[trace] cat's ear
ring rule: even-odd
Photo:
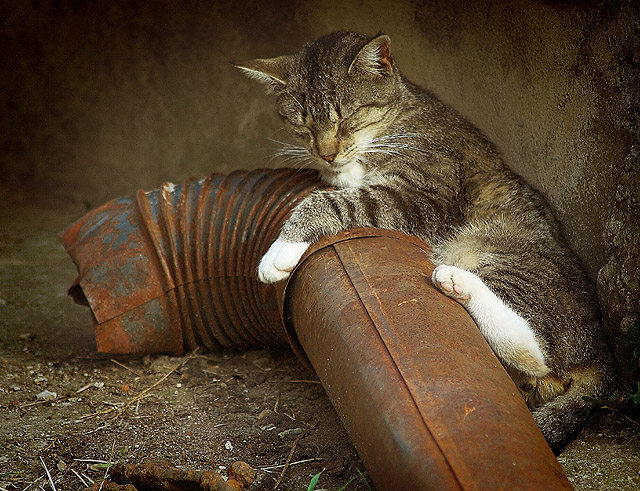
[[[380,34],[367,43],[358,53],[352,62],[349,68],[349,75],[359,69],[369,73],[381,76],[390,75],[393,73],[393,62],[390,47],[390,39],[388,35]]]
[[[284,87],[289,83],[293,59],[293,56],[280,56],[275,58],[265,59],[257,59],[233,64],[250,78],[266,85],[268,92]]]

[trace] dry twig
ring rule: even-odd
[[[107,479],[111,465],[113,461],[113,455],[115,447],[116,441],[115,439],[114,439],[110,453],[108,462],[106,466],[104,478],[103,479],[98,490],[99,491],[101,491],[104,484]]]
[[[88,418],[105,414],[109,414],[115,411],[117,411],[116,417],[124,412],[128,407],[144,398],[149,396],[148,393],[163,382],[165,380],[174,372],[179,369],[190,360],[196,357],[196,355],[198,348],[196,349],[186,356],[173,368],[148,388],[144,390],[121,407],[113,407],[82,416],[75,421],[76,423]]]
[[[56,488],[54,482],[44,461],[42,457],[41,456],[39,457],[48,479],[53,491],[56,491]]]
[[[310,459],[305,459],[297,461],[291,462],[289,463],[289,467],[296,465],[312,462],[316,462],[326,460],[323,458],[308,458]],[[279,465],[263,466],[258,469],[270,473],[271,470],[285,467],[286,464],[277,464]]]
[[[22,490],[25,491],[26,491],[32,487],[41,480],[46,477],[46,473],[45,475],[40,476],[37,478],[26,487]]]
[[[110,359],[110,361],[119,366],[129,371],[135,375],[139,377],[142,377],[142,375],[138,372],[134,370],[126,365],[114,359]]]
[[[71,470],[76,476],[83,484],[85,487],[89,487],[89,483],[85,481],[85,480],[76,470],[72,468]]]
[[[305,433],[301,433],[295,440],[290,451],[282,471],[279,478],[274,486],[274,490],[278,488],[282,481],[286,472],[290,465],[291,460],[295,450],[298,442],[303,435]]]
[[[198,349],[197,347],[196,349],[186,356],[172,369],[166,374],[153,384],[149,387],[132,399],[122,407],[121,412],[123,411],[132,404],[143,398],[148,392],[152,390],[159,385],[174,372],[179,369],[189,361],[196,357]]]

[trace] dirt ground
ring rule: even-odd
[[[285,470],[277,489],[306,490],[313,476],[323,470],[315,489],[374,490],[365,469],[320,384],[289,350],[191,354],[181,358],[161,356],[127,357],[96,354],[89,310],[74,304],[65,292],[77,273],[55,234],[87,211],[79,205],[4,204],[0,211],[0,415],[0,491],[19,489],[52,489],[45,472],[49,472],[58,490],[80,490],[104,476],[107,462],[139,463],[149,458],[165,458],[183,468],[222,471],[239,459],[256,469],[257,480],[249,489],[273,489]],[[640,489],[640,425],[617,411],[601,409],[578,438],[558,458],[577,490]]]

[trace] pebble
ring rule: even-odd
[[[260,413],[257,417],[258,422],[263,420],[271,415],[273,411],[272,410],[267,408],[260,412]]]
[[[291,429],[285,430],[279,433],[278,432],[278,436],[282,438],[290,436],[298,435],[298,434],[302,433],[303,430],[300,428],[295,428]]]
[[[36,399],[45,401],[49,400],[53,400],[57,398],[57,393],[56,392],[52,392],[48,390],[45,390],[36,395]]]

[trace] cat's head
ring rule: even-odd
[[[257,59],[235,65],[250,77],[266,84],[268,90],[278,95],[278,111],[287,129],[303,146],[308,154],[318,164],[324,175],[366,172],[372,155],[380,149],[379,139],[385,135],[391,122],[397,117],[398,108],[396,103],[401,80],[391,56],[389,36],[380,34],[371,39],[356,33],[342,31],[329,34],[304,47],[298,54],[267,59]]]

